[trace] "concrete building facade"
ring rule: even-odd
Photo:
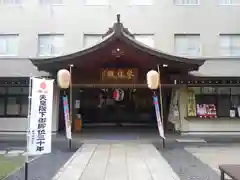
[[[67,1],[59,0],[57,4],[50,0],[41,1],[37,0],[5,1],[13,4],[8,4],[3,0],[0,7],[1,12],[0,21],[1,25],[0,34],[14,34],[18,35],[18,50],[17,57],[34,57],[38,56],[38,34],[64,34],[64,48],[63,53],[66,54],[77,51],[83,48],[84,34],[103,34],[112,25],[115,20],[117,13],[121,14],[121,19],[131,32],[138,34],[154,35],[154,46],[159,49],[168,53],[175,54],[175,44],[174,35],[200,35],[200,45],[201,57],[221,57],[220,40],[220,35],[238,35],[240,30],[240,25],[238,25],[239,9],[239,4],[219,5],[224,0],[197,0],[191,1],[179,0],[178,5],[176,0],[163,0],[159,1],[153,0],[143,0],[139,1],[129,0],[120,1],[114,0],[100,0],[94,6],[94,1],[92,0],[92,5],[87,5],[88,0],[71,0]]]
[[[221,79],[223,77],[229,77],[240,78],[239,67],[240,69],[240,26],[237,22],[240,14],[239,8],[240,2],[228,0],[163,0],[159,1],[155,0],[125,0],[121,1],[115,0],[0,0],[0,60],[1,64],[0,71],[4,86],[9,83],[14,84],[11,79],[20,77],[24,78],[32,75],[37,76],[47,76],[48,72],[39,72],[35,66],[31,63],[30,58],[46,58],[74,53],[80,51],[98,43],[106,32],[116,20],[116,14],[121,14],[121,21],[128,30],[134,35],[136,40],[140,41],[153,48],[169,54],[190,58],[206,60],[204,64],[200,67],[198,72],[191,72],[196,76],[217,77]],[[180,113],[180,123],[177,129],[183,132],[218,132],[222,133],[226,132],[235,133],[240,132],[240,120],[233,120],[225,117],[220,120],[209,121],[200,119],[192,120],[186,120],[187,114]],[[5,110],[0,120],[1,121],[0,131],[7,132],[21,132],[26,130],[26,118],[24,115],[14,116],[5,116],[7,110]],[[54,126],[53,131],[58,131],[58,113],[59,109],[56,105],[53,121]],[[180,96],[181,99],[180,112],[185,112],[187,96]],[[185,95],[186,87],[180,91]],[[3,92],[4,102],[6,105],[6,97]],[[56,90],[56,97],[60,91]],[[60,101],[57,97],[55,102]],[[19,124],[13,127],[12,124]]]

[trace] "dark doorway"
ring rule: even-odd
[[[109,126],[130,126],[153,127],[157,127],[156,116],[152,97],[153,93],[148,89],[141,88],[137,89],[129,88],[122,89],[124,92],[124,97],[122,101],[115,101],[113,98],[113,94],[116,89],[114,88],[101,89],[99,88],[81,88],[83,89],[78,89],[74,99],[73,106],[74,108],[74,103],[76,100],[80,100],[80,109],[74,109],[73,116],[73,121],[77,114],[81,114],[83,122],[83,128],[90,127]],[[171,88],[162,88],[162,93],[163,111],[163,115],[164,127],[165,131],[172,131],[173,127],[171,123],[168,123],[168,116],[170,104],[171,96]],[[63,107],[62,96],[65,94],[62,90],[60,94],[59,127],[59,131],[65,131],[65,124],[63,111]],[[100,96],[102,97],[103,101],[100,106]],[[157,92],[158,98],[159,96],[159,92]]]
[[[87,126],[88,125],[99,124],[103,125],[105,124],[120,125],[118,126],[125,125],[150,125],[154,126],[156,123],[154,116],[154,111],[152,103],[152,96],[151,92],[147,89],[120,89],[124,92],[124,96],[122,100],[118,101],[113,98],[115,89],[107,88],[109,89],[82,89],[80,97],[81,107],[77,113],[81,113],[83,120],[83,125]]]

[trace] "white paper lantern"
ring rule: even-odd
[[[153,90],[158,88],[159,84],[159,78],[160,80],[159,73],[157,71],[151,70],[147,73],[147,80],[148,88]]]
[[[69,87],[71,79],[71,75],[69,71],[65,69],[62,69],[58,71],[57,76],[57,80],[59,87],[63,89],[67,89]]]

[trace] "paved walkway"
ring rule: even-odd
[[[210,167],[220,176],[219,165],[222,164],[239,164],[240,160],[240,156],[238,155],[240,151],[240,147],[239,146],[235,147],[227,146],[229,147],[212,147],[190,148],[185,148],[185,149],[197,158]],[[232,179],[230,177],[226,176],[228,179]]]
[[[179,180],[179,178],[173,171],[171,167],[152,144],[123,143],[118,144],[84,144],[65,165],[56,175],[52,180],[64,180],[68,179],[75,180],[139,180],[157,180],[161,179],[168,180]]]

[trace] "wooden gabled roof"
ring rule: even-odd
[[[179,64],[180,66],[179,68],[183,67],[189,70],[198,70],[199,66],[201,66],[204,62],[204,60],[193,59],[175,56],[150,47],[138,41],[134,37],[134,35],[129,32],[127,28],[124,27],[120,20],[120,16],[118,13],[116,23],[114,23],[113,27],[109,29],[105,35],[103,35],[102,40],[97,44],[89,48],[70,54],[57,57],[45,58],[38,58],[30,59],[34,65],[38,67],[39,70],[44,70],[49,68],[49,66],[54,66],[54,64],[60,64],[64,65],[77,63],[77,64],[86,62],[88,58],[87,57],[104,48],[108,46],[112,43],[121,41],[132,47],[136,50],[144,53],[157,60],[156,64],[163,64],[163,62],[166,64]]]

